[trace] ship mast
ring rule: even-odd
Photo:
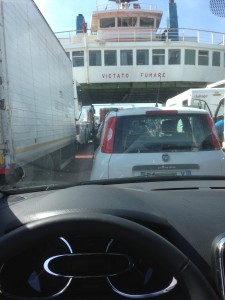
[[[168,37],[170,40],[177,41],[179,40],[178,25],[177,7],[175,1],[173,0],[169,0],[169,26],[168,26],[170,29],[168,35]]]

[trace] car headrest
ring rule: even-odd
[[[176,133],[177,131],[177,121],[175,120],[164,120],[162,123],[162,132],[165,134],[169,134]]]

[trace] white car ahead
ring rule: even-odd
[[[212,118],[206,111],[192,108],[184,108],[176,110],[165,107],[157,108],[138,108],[128,109],[116,112],[112,112],[107,115],[102,132],[100,145],[96,150],[94,157],[93,166],[90,179],[93,180],[115,178],[139,176],[180,176],[203,175],[225,175],[225,156],[221,148]]]

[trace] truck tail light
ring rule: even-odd
[[[102,137],[101,150],[104,153],[112,153],[113,151],[115,135],[116,121],[116,117],[112,117],[106,122]]]
[[[221,147],[218,135],[216,129],[214,125],[213,120],[210,115],[207,115],[207,119],[210,129],[212,133],[212,141],[214,149],[215,150],[220,150],[221,148]]]

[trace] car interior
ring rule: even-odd
[[[70,187],[59,190],[33,191],[11,195],[1,195],[0,204],[0,260],[1,264],[0,277],[1,288],[0,299],[51,299],[57,297],[61,299],[152,299],[172,299],[207,300],[220,299],[223,280],[224,260],[218,254],[220,243],[224,234],[221,230],[224,226],[224,180],[197,180],[193,177],[188,179],[182,178],[171,180],[148,179],[122,181],[114,180],[114,184],[93,182],[93,183]]]

